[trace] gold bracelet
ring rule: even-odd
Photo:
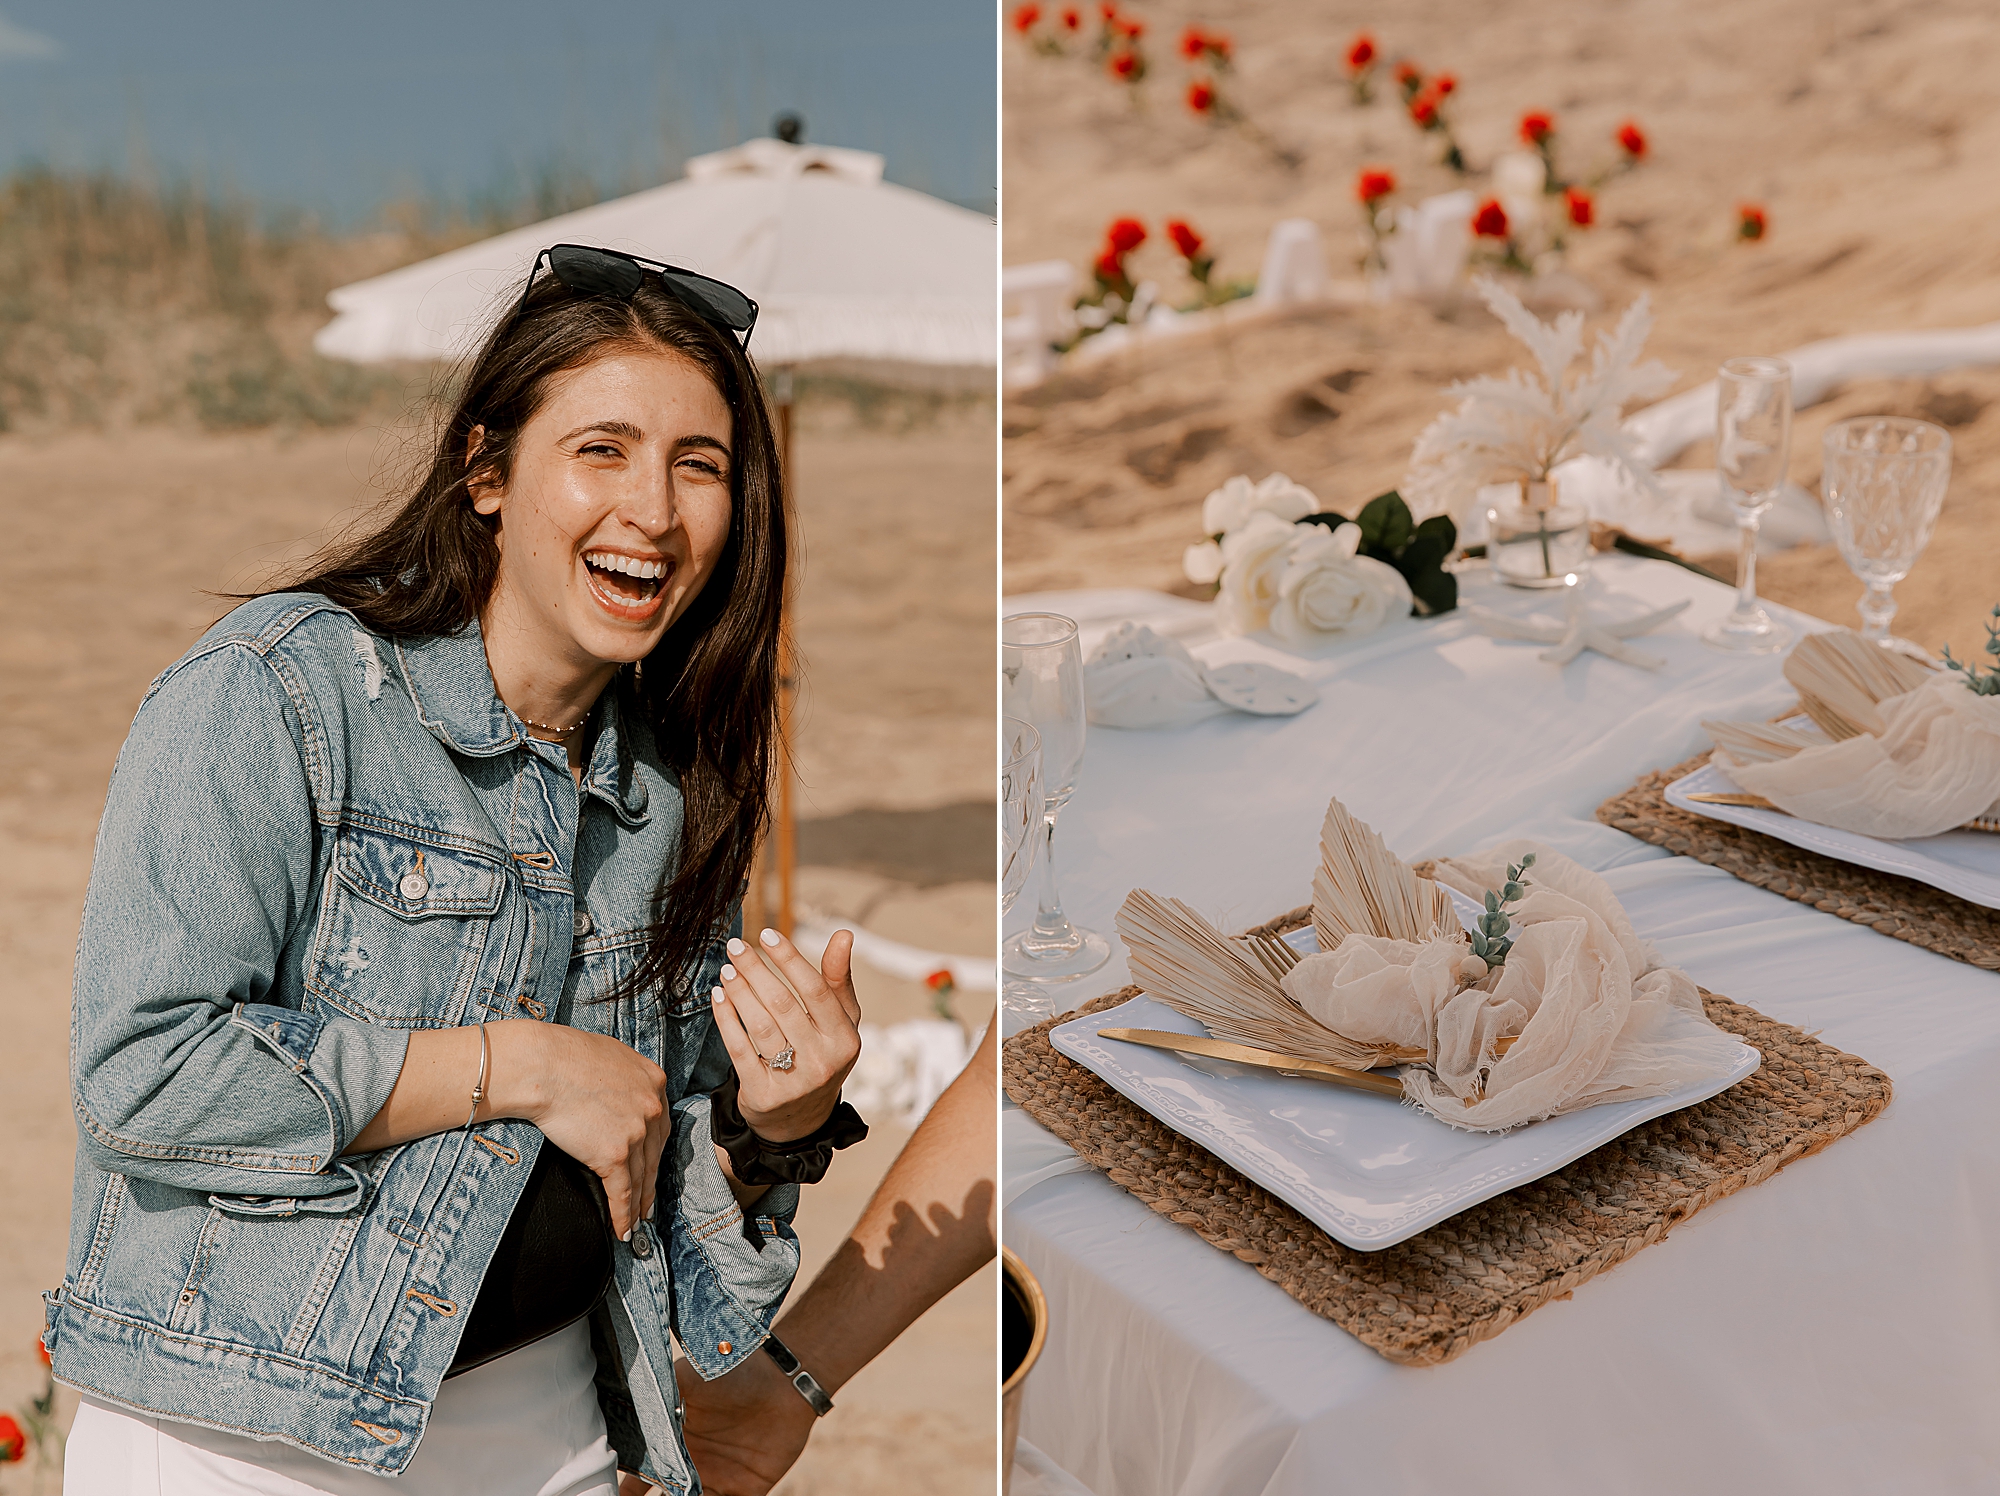
[[[485,1089],[490,1057],[490,1045],[486,1030],[486,1020],[482,1019],[478,1025],[481,1049],[481,1057],[478,1078],[471,1094],[471,1107],[464,1128],[469,1130],[473,1124],[479,1107],[486,1097]]]

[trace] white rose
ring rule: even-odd
[[[1184,550],[1183,563],[1184,573],[1190,581],[1200,584],[1215,583],[1220,579],[1223,564],[1221,547],[1215,540],[1209,540],[1189,546]]]
[[[1245,475],[1236,475],[1206,497],[1202,511],[1203,532],[1210,536],[1227,536],[1243,526],[1255,512],[1269,512],[1288,522],[1294,522],[1321,510],[1316,496],[1281,473],[1273,473],[1254,485]]]
[[[1265,627],[1279,595],[1279,586],[1298,527],[1266,511],[1257,511],[1221,541],[1220,552],[1223,565],[1219,597],[1226,628],[1235,633],[1250,633]]]
[[[1268,609],[1268,627],[1273,634],[1296,647],[1313,647],[1338,638],[1365,635],[1389,620],[1409,615],[1413,599],[1405,579],[1391,565],[1356,554],[1360,538],[1359,526],[1345,524],[1330,532],[1319,526],[1300,526],[1278,582],[1278,596]]]

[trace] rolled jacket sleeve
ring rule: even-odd
[[[163,676],[143,702],[115,769],[99,834],[77,952],[73,1009],[73,1093],[82,1146],[100,1169],[215,1193],[311,1197],[350,1192],[355,1183],[338,1156],[384,1103],[402,1068],[408,1032],[307,1011],[279,1000],[278,974],[288,939],[306,917],[314,897],[316,833],[303,688],[248,643],[224,641]]]

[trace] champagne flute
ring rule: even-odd
[[[1037,849],[1043,838],[1045,805],[1040,773],[1040,737],[1033,726],[1015,717],[1002,718],[1000,818],[1001,910],[1003,917],[1013,908],[1037,861]],[[1004,984],[1001,995],[1002,1010],[1034,1022],[1054,1012],[1055,1005],[1046,988],[1033,982],[1015,981]]]
[[[1772,619],[1758,602],[1756,587],[1756,553],[1761,516],[1781,491],[1788,469],[1791,410],[1791,368],[1783,359],[1747,356],[1726,361],[1718,373],[1717,462],[1722,481],[1726,484],[1739,529],[1740,549],[1737,601],[1728,617],[1703,632],[1703,639],[1713,646],[1734,652],[1763,653],[1780,650],[1792,641],[1792,630]]]
[[[1043,819],[1037,917],[1031,926],[1004,943],[1005,972],[1035,982],[1063,982],[1096,970],[1108,961],[1111,947],[1102,935],[1073,925],[1062,909],[1053,865],[1053,838],[1058,815],[1073,795],[1085,745],[1086,718],[1081,655],[1075,621],[1054,613],[1024,613],[1003,619],[1003,711],[1034,726],[1039,735]]]
[[[1952,438],[1941,427],[1920,420],[1890,417],[1856,417],[1833,424],[1823,436],[1823,499],[1829,527],[1845,562],[1867,588],[1857,607],[1864,621],[1863,637],[1890,647],[1889,623],[1897,608],[1891,591],[1907,574],[1927,544],[1941,508],[1950,476]]]

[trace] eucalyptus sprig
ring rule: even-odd
[[[1509,934],[1511,923],[1504,907],[1524,897],[1524,874],[1535,862],[1537,854],[1529,853],[1517,864],[1509,865],[1504,885],[1499,891],[1487,890],[1484,897],[1485,911],[1478,919],[1470,937],[1473,953],[1490,968],[1502,965],[1514,942]]]
[[[1948,645],[1943,649],[1943,661],[1948,669],[1960,671],[1965,675],[1967,688],[1979,695],[2000,695],[2000,605],[1992,610],[1991,621],[1986,623],[1988,638],[1984,653],[1994,657],[1996,664],[1992,667],[1983,669],[1975,664],[1954,660]]]

